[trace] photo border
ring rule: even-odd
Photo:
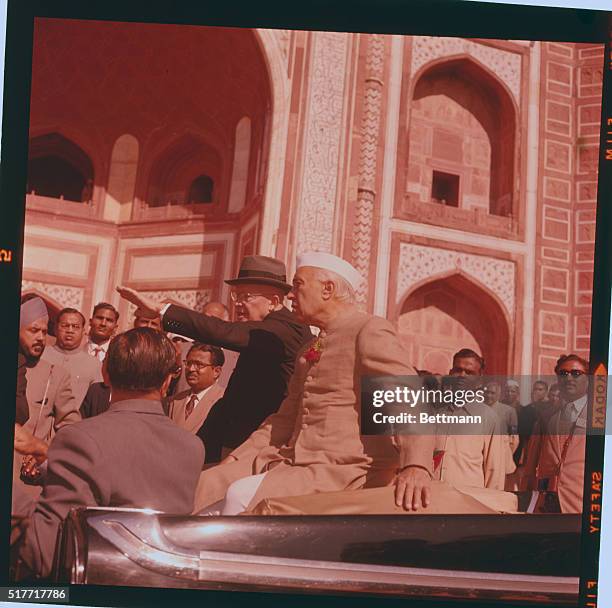
[[[336,0],[332,5],[322,0],[310,0],[297,6],[279,1],[253,3],[245,0],[229,0],[213,5],[195,5],[184,1],[171,6],[164,2],[125,1],[109,0],[90,6],[74,0],[53,1],[8,0],[4,89],[0,197],[3,202],[0,247],[12,253],[10,262],[0,264],[0,285],[4,296],[0,318],[0,333],[4,336],[0,377],[7,395],[14,394],[16,387],[16,361],[23,254],[30,98],[34,17],[240,27],[372,32],[386,34],[427,35],[473,38],[531,39],[541,41],[586,42],[606,43],[598,186],[593,297],[590,350],[592,372],[601,364],[607,368],[612,276],[612,208],[612,150],[606,121],[612,120],[612,49],[610,43],[610,13],[604,11],[481,3],[466,3],[455,0]],[[71,590],[71,603],[85,605],[164,605],[170,600],[193,603],[211,601],[216,606],[232,606],[238,600],[257,606],[291,601],[295,605],[313,605],[321,602],[321,596],[250,592],[246,593],[149,588],[73,586]],[[587,514],[597,502],[591,496],[593,474],[603,474],[604,437],[589,434],[585,472],[580,604],[588,607],[594,589],[589,584],[597,581],[600,533],[591,533]],[[441,600],[324,596],[338,606],[357,606],[400,601],[413,605],[438,606],[447,605]],[[2,443],[3,463],[12,460],[14,410],[6,408],[5,439]],[[3,584],[7,584],[9,533],[7,525],[4,530],[1,567]],[[0,516],[9,522],[10,510],[9,493],[5,491]],[[1,474],[4,487],[10,487],[9,466]],[[451,600],[448,605],[460,605],[463,601]]]

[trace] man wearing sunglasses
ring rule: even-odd
[[[297,353],[301,346],[313,338],[308,326],[298,321],[294,314],[284,306],[284,300],[291,287],[287,282],[285,264],[278,259],[258,255],[244,257],[237,278],[224,281],[233,287],[231,295],[237,322],[230,322],[173,305],[162,305],[131,289],[123,287],[117,287],[120,294],[135,305],[162,315],[163,329],[201,342],[239,352],[239,357],[222,399],[213,406],[198,434],[205,444],[207,463],[218,462],[222,456],[243,443],[267,416],[277,411],[287,392],[288,381],[293,371]]]
[[[530,489],[540,491],[539,499],[535,507],[535,512],[545,512],[580,513],[582,509],[585,456],[588,393],[589,387],[589,363],[577,354],[562,355],[558,360],[555,369],[562,400],[562,407],[550,417],[542,434],[538,436],[534,435],[529,446],[529,461],[526,466],[530,481]]]

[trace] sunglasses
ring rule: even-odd
[[[561,377],[566,377],[571,376],[574,378],[576,378],[586,374],[586,372],[579,370],[576,369],[572,370],[561,370],[556,374]]]

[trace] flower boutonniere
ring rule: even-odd
[[[321,339],[317,337],[315,341],[311,345],[309,349],[305,352],[304,356],[307,362],[311,364],[317,363],[320,359],[322,351],[322,344]]]

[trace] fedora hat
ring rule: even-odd
[[[280,288],[287,292],[293,287],[287,283],[285,263],[275,258],[258,255],[252,256],[245,256],[242,260],[237,278],[224,281],[229,285],[252,284],[260,284],[269,285]]]

